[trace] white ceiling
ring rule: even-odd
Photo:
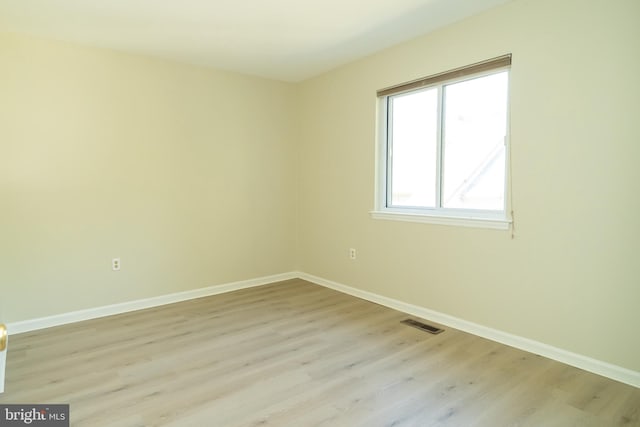
[[[100,47],[145,54],[285,81],[301,81],[346,63],[511,0],[204,0],[0,0],[0,31],[24,33]]]

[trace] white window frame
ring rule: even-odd
[[[510,151],[509,136],[509,96],[507,100],[507,129],[505,139],[505,161],[504,206],[503,210],[487,210],[457,209],[438,207],[433,208],[421,207],[400,207],[392,206],[388,203],[390,186],[389,167],[388,108],[390,98],[402,93],[407,93],[434,88],[438,88],[438,115],[442,114],[441,108],[444,86],[454,83],[486,76],[509,70],[510,81],[510,65],[489,70],[444,80],[433,84],[396,93],[378,96],[377,120],[378,126],[377,132],[376,175],[375,205],[370,214],[373,219],[403,221],[458,226],[508,230],[512,221],[508,216],[510,179],[509,172]],[[438,127],[437,163],[436,167],[437,181],[437,196],[439,201],[442,185],[441,165],[443,160],[441,133],[442,119]]]

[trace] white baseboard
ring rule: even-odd
[[[193,299],[264,285],[280,281],[297,278],[299,274],[290,272],[281,274],[268,276],[191,290],[132,301],[71,312],[45,317],[10,323],[6,324],[8,332],[12,335],[87,320],[144,309]]]
[[[488,339],[561,362],[596,374],[640,388],[640,372],[631,370],[612,364],[558,348],[542,343],[481,325],[432,310],[355,288],[308,274],[299,272],[297,276],[304,280],[379,304],[406,313]]]
[[[347,294],[450,327],[536,354],[640,388],[640,372],[634,371],[615,365],[558,348],[542,343],[481,325],[432,310],[390,298],[301,272],[290,272],[281,274],[257,278],[138,300],[17,322],[7,323],[7,329],[11,335],[97,318],[189,300],[273,283],[275,282],[298,278]]]

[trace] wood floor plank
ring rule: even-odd
[[[466,426],[640,426],[640,389],[450,328],[435,336],[399,323],[408,315],[296,279],[295,280],[12,336],[7,359],[7,384],[0,403],[70,403],[72,427],[188,426]]]

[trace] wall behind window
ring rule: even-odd
[[[640,4],[633,0],[602,2],[519,0],[305,82],[301,87],[300,210],[300,251],[302,271],[438,311],[632,369],[640,371],[640,342],[637,338],[637,327],[640,323],[640,262],[640,200],[640,126],[637,121],[640,86],[639,26]],[[374,220],[369,218],[374,193],[376,90],[385,87],[504,54],[513,53],[511,84],[511,135],[515,240],[509,232]],[[351,247],[358,249],[358,260],[350,261],[347,250]]]
[[[11,322],[290,271],[295,267],[295,161],[291,123],[294,95],[291,85],[160,60],[5,34],[0,36],[0,293],[3,321]],[[122,271],[111,272],[112,257],[121,257]]]

